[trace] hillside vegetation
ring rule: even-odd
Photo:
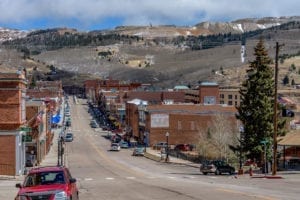
[[[159,37],[158,32],[151,37],[137,34],[137,30],[154,31],[156,27],[120,27],[111,31],[94,31],[86,33],[80,33],[73,29],[53,29],[31,32],[25,37],[3,42],[1,47],[0,58],[0,69],[15,69],[21,66],[28,68],[37,68],[49,76],[44,79],[63,79],[63,84],[80,84],[84,79],[97,78],[106,78],[110,77],[126,81],[134,81],[151,83],[158,87],[167,88],[180,84],[189,85],[195,85],[202,81],[216,81],[224,85],[238,84],[243,78],[242,72],[248,65],[248,61],[253,59],[253,49],[259,38],[263,37],[271,59],[275,57],[275,43],[278,42],[285,45],[279,52],[284,65],[286,59],[300,54],[300,25],[299,21],[289,21],[278,26],[271,26],[265,29],[259,29],[242,33],[226,31],[217,34],[196,36],[192,35],[180,35],[166,34]],[[245,62],[241,63],[241,45],[245,45]],[[158,28],[171,31],[175,27],[169,26]],[[50,70],[50,66],[55,69],[55,73]],[[296,71],[288,74],[296,73],[298,67],[296,63]],[[200,26],[209,26],[202,23]],[[212,33],[212,28],[207,28]],[[243,26],[246,27],[246,21]]]

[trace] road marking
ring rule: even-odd
[[[83,180],[88,181],[92,181],[94,179],[92,178],[86,178]]]
[[[126,179],[137,179],[134,177],[126,177]]]
[[[195,179],[195,177],[193,176],[185,176],[182,178]]]
[[[170,179],[175,179],[177,177],[167,177]]]
[[[109,180],[114,180],[116,178],[111,177],[107,177],[104,179]]]

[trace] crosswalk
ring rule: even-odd
[[[82,182],[83,181],[89,182],[90,181],[96,181],[96,180],[98,181],[102,179],[102,180],[111,181],[119,180],[123,179],[124,181],[124,179],[129,180],[133,180],[137,179],[137,177],[129,176],[127,177],[104,177],[100,179],[98,178],[96,179],[88,177],[82,178],[77,178],[77,180]],[[145,177],[145,179],[161,179],[163,178],[171,180],[182,179],[180,178],[189,179],[194,179],[197,177],[191,176],[176,177],[172,176],[159,177],[151,176],[147,176],[149,177]]]

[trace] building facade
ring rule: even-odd
[[[25,144],[23,138],[26,134],[26,127],[24,126],[26,122],[26,107],[25,103],[26,99],[26,88],[27,82],[23,73],[19,72],[15,73],[0,73],[0,111],[1,115],[0,122],[0,175],[20,175],[24,173],[25,167]]]

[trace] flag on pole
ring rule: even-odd
[[[38,114],[35,119],[35,121],[33,127],[36,127],[40,125],[42,121],[42,113],[41,112],[39,113]]]

